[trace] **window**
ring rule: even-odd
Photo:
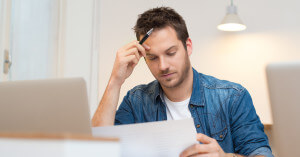
[[[10,34],[10,54],[12,59],[12,63],[11,68],[9,75],[9,80],[18,80],[41,79],[55,77],[56,70],[55,61],[56,51],[57,27],[58,19],[57,12],[58,8],[57,1],[51,0],[11,0],[11,11]]]
[[[86,80],[89,102],[91,109],[98,105],[98,66],[99,38],[99,2],[95,0],[87,1],[59,0],[0,0],[0,69],[0,81],[30,80],[63,77],[82,77]],[[12,64],[8,74],[3,73],[4,51],[9,52]]]

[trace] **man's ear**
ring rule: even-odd
[[[189,37],[186,41],[186,46],[188,55],[190,56],[192,53],[192,49],[193,49],[192,45],[192,41]]]

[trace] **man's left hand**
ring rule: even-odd
[[[197,141],[201,142],[203,144],[195,144],[189,147],[183,151],[180,155],[180,157],[225,157],[227,156],[216,140],[205,135],[200,133],[198,133],[197,136]]]

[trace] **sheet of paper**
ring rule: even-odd
[[[104,127],[96,127],[92,128],[93,136],[100,136],[119,137],[121,140],[121,153],[122,157],[174,157],[178,156],[182,151],[193,144],[198,143],[196,140],[196,128],[195,130],[193,119],[189,117],[189,119],[169,121],[164,121],[134,124],[114,126]]]

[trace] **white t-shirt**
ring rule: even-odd
[[[164,93],[164,98],[166,105],[167,120],[178,120],[182,119],[191,118],[191,114],[188,107],[190,99],[190,98],[187,99],[183,101],[179,102],[173,102],[167,98],[167,97]]]

